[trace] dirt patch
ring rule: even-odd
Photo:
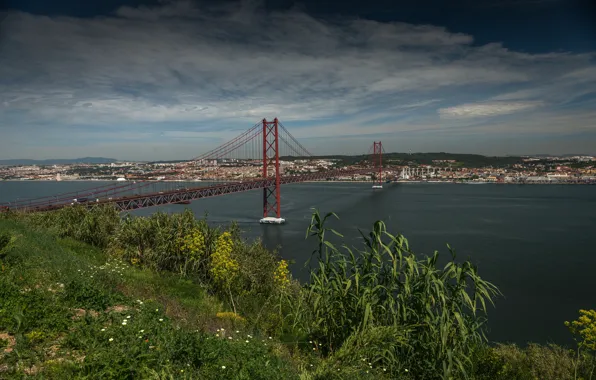
[[[55,358],[57,355],[59,351],[60,347],[58,344],[54,344],[48,348],[46,353],[48,357],[53,358]]]
[[[37,366],[34,365],[28,368],[25,368],[23,371],[28,375],[33,375],[37,374],[39,370]]]
[[[106,312],[124,312],[130,310],[131,308],[127,306],[123,305],[116,305],[114,306],[108,307],[106,310]]]
[[[72,309],[72,310],[74,314],[71,318],[72,320],[76,320],[81,318],[88,314],[93,317],[97,317],[98,316],[98,312],[91,310],[87,310],[78,308],[76,309]]]
[[[0,340],[7,341],[8,341],[8,345],[4,348],[3,353],[8,353],[12,352],[14,347],[16,343],[16,339],[12,336],[7,333],[0,333]]]

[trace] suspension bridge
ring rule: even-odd
[[[55,210],[75,204],[94,205],[113,204],[120,212],[170,204],[186,204],[198,199],[254,190],[262,189],[263,217],[259,222],[278,224],[286,222],[281,216],[281,186],[286,184],[329,179],[348,176],[371,174],[374,178],[373,189],[382,189],[382,161],[383,147],[381,142],[374,142],[369,150],[368,159],[349,167],[326,169],[316,168],[314,172],[298,173],[282,166],[300,160],[314,160],[314,156],[295,138],[276,117],[273,121],[263,120],[235,138],[193,159],[176,165],[173,169],[152,173],[158,180],[142,180],[124,183],[112,183],[83,190],[51,195],[32,199],[24,199],[0,204],[0,211],[38,212]],[[157,190],[156,183],[162,183],[181,178],[191,178],[199,173],[217,173],[223,165],[233,165],[256,168],[260,172],[257,178],[247,178],[211,185]]]

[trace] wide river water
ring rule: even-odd
[[[258,224],[262,208],[262,191],[254,191],[198,200],[189,205],[174,205],[135,211],[136,215],[146,215],[160,209],[167,212],[179,212],[188,206],[198,218],[208,211],[210,224],[227,224],[233,220],[237,221],[249,239],[261,238],[269,248],[280,247],[280,256],[295,261],[292,269],[295,276],[305,279],[304,264],[311,254],[316,241],[305,239],[305,232],[310,220],[312,206],[324,212],[334,211],[342,218],[329,224],[348,237],[347,243],[357,246],[361,245],[357,229],[369,230],[376,219],[384,220],[390,232],[406,235],[414,252],[430,254],[436,249],[448,258],[447,242],[457,251],[458,260],[470,259],[477,264],[481,277],[497,285],[504,295],[489,312],[489,340],[508,341],[524,345],[528,342],[570,344],[571,338],[562,322],[576,318],[579,309],[596,308],[596,187],[587,185],[481,185],[422,183],[393,183],[378,191],[372,191],[370,183],[348,183],[326,182],[289,185],[282,186],[282,216],[288,221],[283,226]],[[77,190],[105,184],[100,182],[5,182],[0,182],[0,202]]]

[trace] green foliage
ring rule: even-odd
[[[281,355],[279,348],[268,340],[238,336],[231,340],[217,337],[207,329],[191,329],[181,326],[183,321],[169,318],[179,316],[180,310],[171,307],[176,304],[189,304],[205,310],[206,304],[197,301],[205,295],[191,281],[165,273],[152,275],[148,270],[125,266],[121,261],[111,259],[92,247],[67,239],[57,239],[51,235],[29,230],[18,223],[2,220],[0,227],[8,229],[11,236],[22,235],[6,258],[6,268],[0,277],[0,346],[0,378],[20,378],[29,375],[53,379],[76,378],[149,378],[262,379],[297,379],[297,370],[289,360]],[[143,293],[142,299],[133,300],[121,293],[122,289]],[[145,298],[153,295],[159,302]],[[153,282],[156,286],[146,287]]]
[[[393,328],[394,342],[378,348],[371,360],[389,368],[393,374],[401,373],[402,367],[425,378],[451,378],[455,373],[464,374],[469,366],[470,346],[484,342],[481,314],[486,313],[486,305],[498,292],[495,286],[479,277],[475,268],[470,262],[456,263],[454,251],[450,249],[453,259],[442,268],[437,268],[438,254],[420,260],[409,249],[407,240],[402,235],[394,236],[388,233],[383,222],[376,222],[369,236],[363,235],[365,249],[356,251],[344,246],[345,254],[324,238],[327,231],[340,236],[338,232],[325,226],[327,219],[336,214],[330,213],[322,218],[316,210],[307,233],[318,238],[318,267],[311,272],[311,281],[306,287],[306,299],[302,308],[296,311],[299,315],[297,326],[321,345],[322,354],[329,354],[340,350],[346,342],[358,341],[375,328]]]
[[[577,320],[570,322],[566,321],[565,324],[569,329],[571,333],[577,337],[579,348],[585,349],[591,351],[596,351],[596,310],[579,310],[580,316]]]
[[[0,232],[0,258],[7,255],[10,250],[14,247],[14,244],[16,240],[16,236],[6,232]]]
[[[35,213],[22,215],[22,218],[36,225],[47,228],[55,232],[59,237],[70,237],[83,242],[99,247],[104,248],[108,246],[112,235],[116,230],[119,224],[120,220],[118,211],[113,207],[109,205],[99,206],[95,206],[91,209],[81,205],[75,205],[71,207],[67,207],[54,211],[42,213]]]
[[[528,380],[591,379],[595,362],[593,357],[583,356],[576,358],[574,352],[555,345],[541,346],[534,343],[523,349],[515,345],[504,345],[500,344],[495,347],[478,346],[472,356],[474,367],[472,378],[480,380]]]

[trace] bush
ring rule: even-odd
[[[95,206],[91,208],[80,205],[76,205],[71,207],[65,207],[59,210],[41,213],[35,213],[25,214],[20,217],[31,223],[51,230],[61,237],[69,237],[98,247],[105,248],[108,246],[113,234],[117,230],[120,221],[119,212],[113,207],[109,205],[101,206]]]

